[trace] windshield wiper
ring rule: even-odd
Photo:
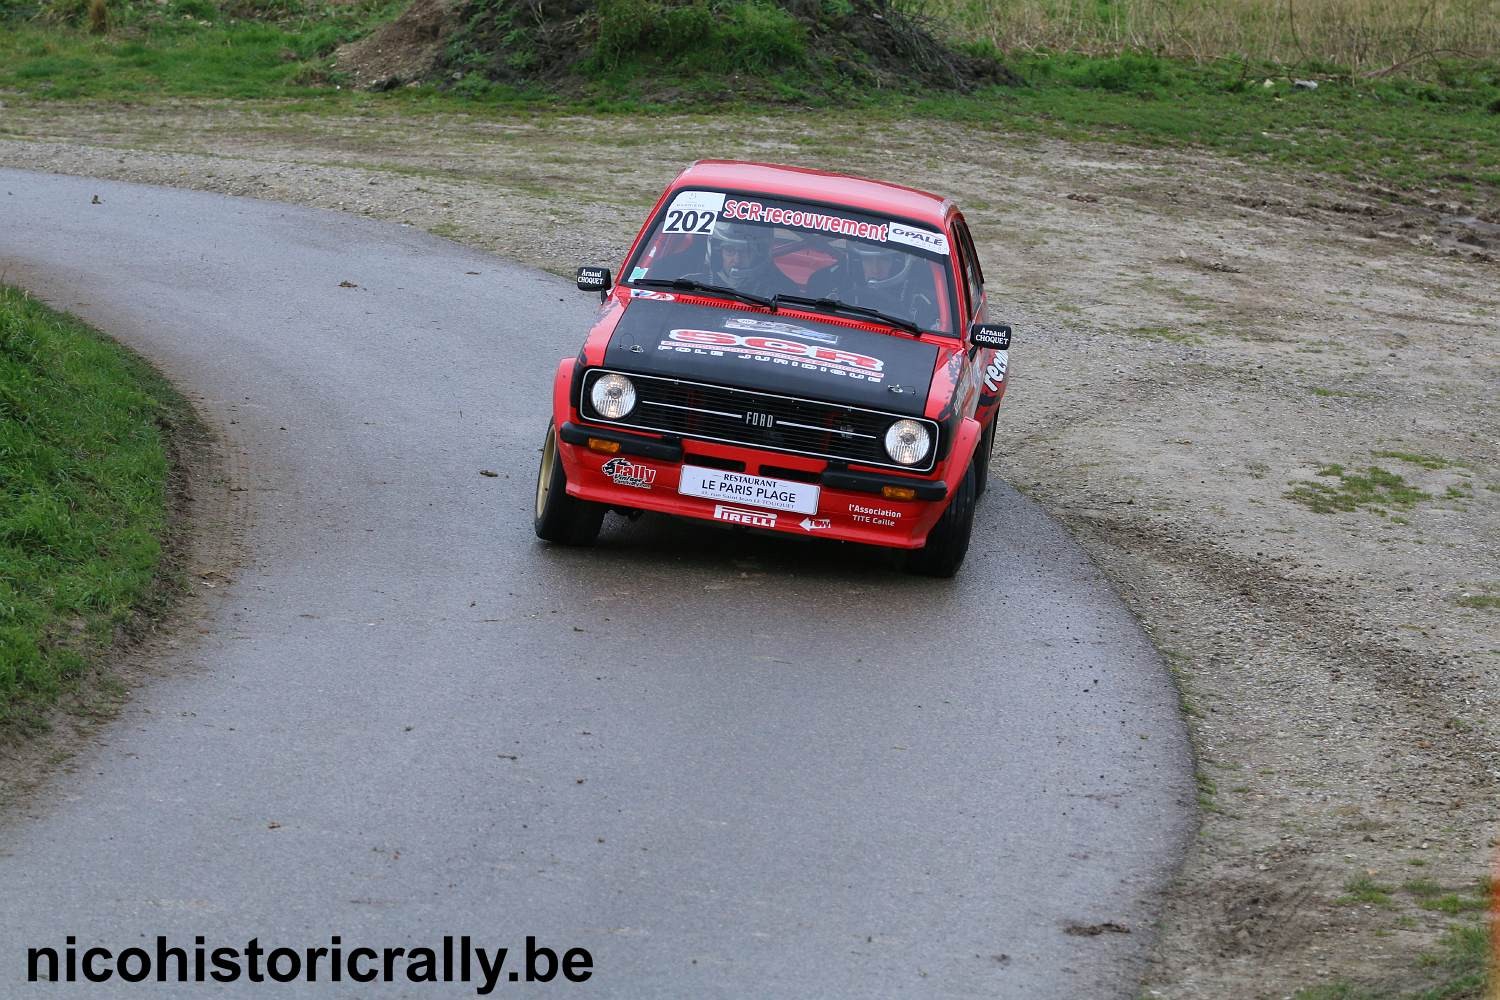
[[[783,302],[792,304],[813,306],[818,309],[845,313],[873,319],[918,336],[923,332],[919,326],[910,320],[865,307],[830,298],[816,298],[778,293],[773,299],[772,307],[776,308]]]
[[[680,277],[673,279],[643,278],[633,281],[630,285],[637,286],[670,288],[681,291],[698,291],[723,296],[766,308],[774,311],[776,307],[773,299],[741,291],[733,288],[705,283],[690,278]]]

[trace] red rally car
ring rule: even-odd
[[[904,549],[911,571],[941,577],[955,574],[968,547],[977,498],[984,492],[999,406],[1006,387],[1010,327],[986,322],[983,275],[964,217],[950,200],[911,188],[815,170],[731,161],[698,161],[678,175],[660,198],[627,255],[616,282],[606,267],[579,268],[578,288],[599,293],[603,303],[582,351],[558,366],[537,485],[535,531],[545,541],[587,545],[597,537],[605,511],[652,511],[758,529]]]

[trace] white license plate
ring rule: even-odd
[[[816,514],[820,488],[816,485],[693,466],[683,466],[678,490],[680,494],[763,508],[809,514]]]

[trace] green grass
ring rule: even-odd
[[[1424,909],[1453,915],[1482,912],[1489,908],[1488,886],[1483,884],[1475,892],[1461,893],[1448,889],[1431,879],[1412,879],[1403,884],[1402,889],[1416,899],[1418,906]]]
[[[656,71],[663,67],[682,76],[730,71],[760,72],[803,63],[807,59],[805,27],[785,9],[767,0],[743,0],[723,4],[718,12],[706,4],[667,5],[649,0],[601,0],[598,6],[599,25],[593,65],[596,70],[614,73],[631,70]]]
[[[1193,333],[1178,330],[1168,327],[1156,326],[1154,327],[1137,327],[1129,330],[1129,336],[1141,339],[1161,341],[1186,345],[1202,345],[1204,341],[1201,337]]]
[[[1346,895],[1336,901],[1344,906],[1362,903],[1386,906],[1391,904],[1394,887],[1376,882],[1368,876],[1356,876],[1345,883]]]
[[[1491,947],[1487,927],[1480,925],[1455,925],[1445,933],[1439,943],[1439,951],[1421,956],[1418,969],[1413,973],[1413,983],[1405,987],[1386,985],[1375,987],[1361,985],[1343,980],[1302,989],[1293,995],[1294,1000],[1483,1000],[1490,981],[1490,961]]]
[[[1284,496],[1307,507],[1317,513],[1352,512],[1364,507],[1383,514],[1387,508],[1408,509],[1423,501],[1432,499],[1432,495],[1410,485],[1402,476],[1378,467],[1368,467],[1363,474],[1348,471],[1338,464],[1330,464],[1319,469],[1317,475],[1335,481],[1331,483],[1308,481],[1296,482]]]
[[[160,96],[230,98],[317,96],[319,76],[304,62],[320,48],[314,40],[279,27],[259,24],[209,26],[197,31],[161,31],[141,39],[125,41],[94,38],[59,29],[26,27],[12,32],[0,31],[0,88],[55,99],[147,99]]]
[[[326,91],[338,93],[327,78],[328,56],[339,43],[354,39],[399,12],[404,0],[364,0],[320,6],[297,0],[233,0],[221,5],[205,0],[164,0],[160,3],[110,2],[111,31],[103,38],[83,31],[85,0],[52,0],[36,4],[40,13],[27,19],[15,11],[7,21],[4,6],[16,0],[0,0],[0,88],[52,99],[151,99],[163,96],[247,99],[318,96]]]
[[[164,428],[184,416],[186,404],[145,364],[75,320],[47,308],[17,290],[0,286],[0,727],[30,726],[47,706],[82,677],[89,660],[154,592],[168,519],[165,490],[169,464]]]
[[[1216,149],[1251,159],[1409,189],[1424,186],[1495,194],[1500,185],[1500,92],[1500,66],[1476,66],[1458,73],[1450,84],[1322,78],[1318,91],[1293,91],[1285,67],[1250,69],[1234,62],[1200,66],[1135,56],[1139,69],[1109,73],[1127,58],[1094,59],[1068,54],[1033,55],[1018,66],[1032,87],[998,89],[984,99],[934,98],[919,104],[928,110],[960,119],[1004,124],[1009,129],[1167,146],[1192,145]],[[1268,75],[1274,82],[1270,90],[1261,85]]]
[[[600,34],[582,84],[559,96],[535,83],[492,83],[497,71],[528,79],[525,65],[495,68],[495,59],[525,62],[523,50],[478,60],[445,90],[424,86],[375,95],[338,90],[330,56],[337,43],[357,37],[399,9],[401,0],[315,7],[284,0],[276,18],[252,21],[230,16],[206,0],[172,0],[167,5],[128,4],[111,34],[100,38],[65,24],[0,19],[0,90],[43,100],[152,101],[164,96],[296,100],[303,107],[333,113],[371,108],[504,115],[524,111],[652,114],[688,110],[758,113],[770,104],[846,108],[866,121],[921,116],[1018,132],[1159,146],[1200,146],[1270,164],[1407,190],[1435,190],[1467,202],[1500,198],[1500,64],[1479,61],[1419,64],[1431,79],[1363,79],[1334,67],[1253,65],[1228,60],[1200,65],[1133,53],[1097,57],[1067,53],[985,54],[1001,60],[1024,81],[963,95],[881,89],[856,83],[859,67],[848,61],[822,61],[779,7],[753,0],[729,3],[708,23],[700,7],[664,6],[651,0],[609,1],[600,7]],[[1292,90],[1292,75],[1316,75],[1317,91]]]
[[[1470,592],[1464,594],[1455,600],[1459,606],[1479,610],[1500,610],[1500,582],[1494,581],[1482,581],[1465,586]]]
[[[1378,994],[1343,980],[1302,989],[1293,995],[1294,1000],[1381,1000]]]
[[[1482,898],[1461,895],[1456,893],[1444,893],[1422,898],[1418,904],[1421,908],[1453,915],[1474,912],[1482,912],[1488,908],[1488,901]]]
[[[1430,470],[1439,470],[1446,469],[1459,464],[1437,456],[1391,450],[1373,452],[1374,457],[1394,459],[1418,466]]]
[[[1457,602],[1460,606],[1483,610],[1500,610],[1500,596],[1490,595],[1471,595],[1459,598]]]
[[[1453,927],[1440,942],[1441,951],[1424,956],[1422,965],[1436,974],[1440,980],[1438,984],[1412,995],[1414,1000],[1478,1000],[1483,997],[1490,982],[1491,944],[1488,929],[1482,925]]]
[[[1452,924],[1440,939],[1438,952],[1422,955],[1407,984],[1371,986],[1344,980],[1309,987],[1294,993],[1294,1000],[1482,1000],[1489,982],[1491,947],[1486,923]],[[1489,908],[1491,887],[1487,879],[1465,892],[1453,892],[1430,878],[1408,879],[1400,888],[1423,909],[1471,919]],[[1337,901],[1347,905],[1360,902],[1392,906],[1394,889],[1361,875],[1345,885],[1349,894]],[[1396,926],[1410,929],[1416,925],[1408,916],[1396,918]]]

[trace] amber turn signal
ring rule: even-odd
[[[590,437],[587,441],[588,448],[593,451],[610,454],[614,454],[618,452],[621,446],[619,442]]]
[[[893,486],[887,486],[882,487],[882,494],[884,498],[895,500],[914,500],[916,497],[916,491],[912,488]]]

